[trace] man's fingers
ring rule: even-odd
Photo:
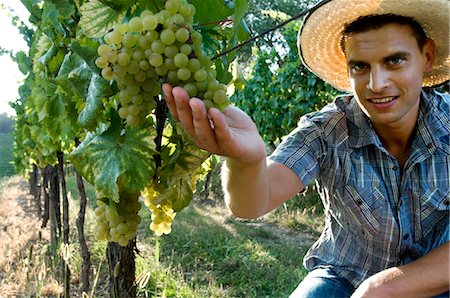
[[[193,122],[195,134],[195,140],[198,146],[213,153],[217,153],[218,147],[216,142],[214,129],[211,127],[211,123],[204,104],[200,99],[194,98],[189,101],[192,112],[193,118]]]
[[[188,93],[183,88],[179,87],[175,87],[172,91],[173,96],[179,121],[186,131],[193,137],[195,136],[195,132],[193,124],[192,113],[191,108],[189,104],[190,99]]]
[[[172,115],[174,119],[178,120],[178,115],[172,91],[173,91],[173,88],[168,84],[166,83],[162,85],[162,88],[164,96],[165,101],[168,107],[170,112]]]

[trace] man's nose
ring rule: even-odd
[[[379,93],[385,89],[389,84],[389,77],[388,72],[382,69],[375,67],[376,68],[371,68],[369,80],[367,87],[369,89],[373,92],[375,93]]]

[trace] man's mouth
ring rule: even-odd
[[[380,104],[387,103],[392,101],[397,98],[393,96],[391,97],[375,98],[373,98],[369,99],[369,101],[375,104]]]

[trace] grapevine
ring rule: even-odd
[[[104,36],[105,43],[99,46],[97,51],[99,56],[96,60],[96,65],[102,69],[101,74],[107,80],[115,80],[119,88],[119,116],[126,121],[127,125],[134,126],[140,125],[156,106],[154,99],[160,92],[162,82],[168,82],[174,86],[181,86],[187,90],[189,96],[202,98],[207,107],[216,107],[222,110],[231,103],[226,93],[226,86],[220,83],[216,78],[216,72],[212,67],[211,59],[206,57],[202,45],[202,35],[193,28],[193,20],[196,10],[194,5],[188,3],[184,0],[167,0],[164,8],[155,14],[149,10],[145,10],[138,16],[133,17],[127,22],[116,25],[113,30]]]

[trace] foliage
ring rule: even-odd
[[[14,121],[14,119],[7,114],[5,113],[1,113],[0,116],[0,133],[8,133],[13,131]]]
[[[337,91],[319,79],[301,64],[297,52],[296,40],[298,29],[298,24],[289,24],[282,33],[286,42],[284,46],[285,53],[282,59],[274,47],[268,50],[255,50],[256,61],[252,69],[251,77],[243,83],[242,90],[237,90],[232,98],[234,102],[252,117],[260,131],[263,138],[273,149],[283,136],[287,134],[296,126],[297,122],[302,115],[322,107],[331,100]]]

